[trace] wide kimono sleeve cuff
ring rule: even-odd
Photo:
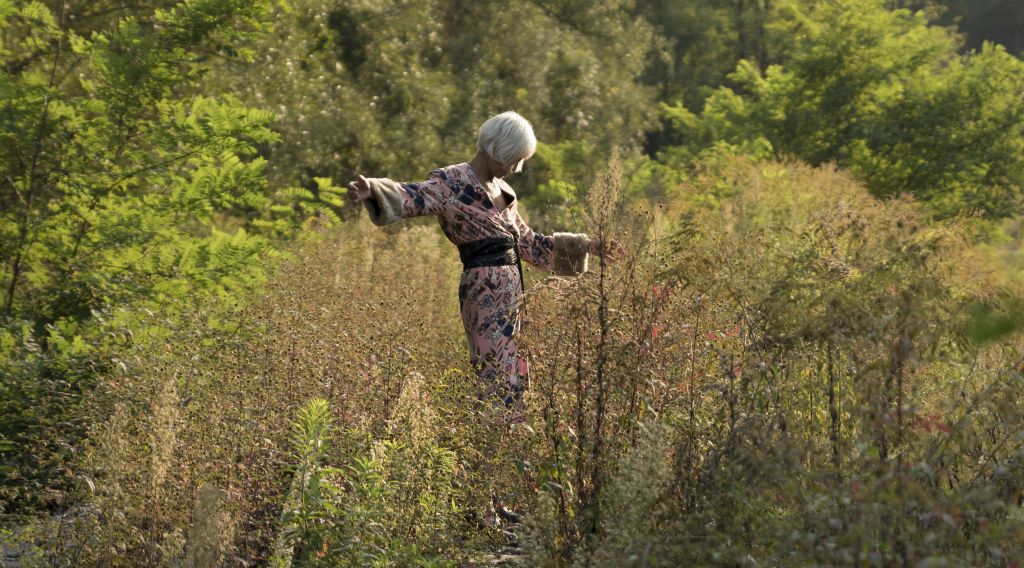
[[[552,272],[557,275],[566,276],[574,276],[588,271],[588,252],[590,241],[586,234],[555,232],[553,236]]]
[[[370,186],[371,196],[363,201],[372,222],[378,226],[388,225],[399,221],[402,217],[403,206],[402,189],[399,183],[386,178],[366,178]]]

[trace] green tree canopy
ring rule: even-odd
[[[255,81],[247,66],[229,62],[209,83],[232,89],[249,103],[272,107],[278,114],[282,141],[271,150],[275,179],[324,176],[347,180],[358,172],[402,179],[418,179],[440,164],[468,158],[474,150],[476,129],[487,117],[510,108],[531,119],[542,142],[555,143],[568,140],[595,145],[607,151],[616,146],[638,147],[646,130],[654,125],[653,91],[638,82],[655,39],[652,27],[643,18],[629,15],[633,9],[631,0],[537,2],[522,0],[501,3],[430,0],[340,3],[323,0],[303,0],[276,9],[274,31],[256,44],[260,71]],[[530,188],[542,181],[529,177],[520,185]]]
[[[719,140],[752,152],[795,156],[814,164],[833,161],[861,176],[877,196],[890,196],[907,193],[930,202],[939,218],[976,210],[996,218],[1020,213],[1024,165],[1024,63],[996,45],[986,44],[980,51],[958,54],[962,37],[952,29],[929,24],[924,11],[890,10],[882,0],[843,0],[827,3],[805,2],[792,4],[769,28],[786,55],[762,73],[754,63],[743,59],[730,77],[739,87],[721,87],[709,98],[699,116],[679,104],[662,107],[684,145],[666,154],[684,160]]]

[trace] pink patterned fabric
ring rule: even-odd
[[[489,237],[514,236],[518,238],[518,252],[523,260],[543,270],[551,270],[554,250],[554,237],[537,233],[528,227],[518,212],[518,201],[512,188],[502,180],[496,180],[505,195],[506,208],[499,211],[486,193],[484,184],[477,177],[467,162],[431,171],[426,181],[399,184],[403,191],[401,217],[406,218],[424,215],[436,215],[447,238],[457,245]],[[521,328],[522,290],[517,266],[512,265],[469,268],[462,273],[458,293],[471,362],[488,395],[499,395],[508,406],[518,402],[521,391],[528,386],[529,372],[527,359],[517,353],[515,338]]]

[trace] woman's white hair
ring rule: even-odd
[[[529,121],[514,111],[508,111],[503,113],[493,116],[483,123],[479,130],[477,142],[477,148],[485,152],[495,159],[505,164],[516,163],[515,172],[521,171],[523,162],[532,156],[536,150],[536,139],[532,126]]]

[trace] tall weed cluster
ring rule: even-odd
[[[450,454],[432,445],[439,427],[414,409],[413,397],[429,397],[437,377],[450,376],[450,382],[466,381],[452,357],[464,344],[457,310],[456,259],[442,254],[442,238],[431,228],[422,226],[384,232],[365,221],[352,221],[340,235],[315,234],[296,246],[292,258],[276,267],[265,288],[238,305],[208,301],[181,324],[169,327],[164,341],[141,346],[124,358],[124,366],[104,376],[99,388],[112,403],[109,420],[93,425],[75,470],[83,477],[64,515],[40,520],[38,527],[18,538],[30,539],[59,565],[154,565],[183,563],[199,541],[217,543],[217,557],[236,562],[266,562],[280,530],[285,500],[293,480],[292,423],[302,406],[316,396],[330,401],[335,449],[323,464],[346,472],[349,465],[362,468],[362,485],[384,466],[390,482],[403,504],[417,500],[422,486],[435,483],[440,497],[451,474],[422,479],[396,468],[394,463],[409,459],[408,466],[450,470]],[[416,518],[412,535],[430,534],[426,524],[440,520]],[[416,444],[404,438],[409,423],[425,433]],[[230,527],[227,536],[197,534],[203,530]],[[225,518],[215,523],[202,520],[208,510]],[[421,386],[413,371],[433,378]],[[220,496],[215,507],[208,505],[213,490]],[[390,447],[383,442],[390,435],[396,440]],[[371,465],[356,466],[356,456]]]
[[[437,443],[436,423],[424,403],[426,395],[421,378],[414,374],[399,399],[395,413],[389,420],[387,436],[370,442],[368,447],[339,447],[338,441],[324,435],[329,419],[327,401],[315,398],[300,412],[293,441],[298,466],[292,497],[296,507],[284,518],[288,541],[294,545],[276,560],[284,564],[291,562],[305,566],[409,565],[439,561],[438,553],[454,551],[452,527],[460,522],[455,504],[456,490],[453,483],[457,459],[455,452]],[[344,469],[326,466],[322,463],[331,450],[348,450],[348,455],[335,453],[333,458],[345,464]]]
[[[618,265],[593,258],[592,271],[571,280],[527,271],[529,308],[519,346],[532,359],[525,424],[499,428],[479,418],[456,299],[459,268],[454,251],[429,222],[380,229],[361,219],[308,240],[240,310],[209,304],[157,346],[143,348],[101,383],[115,402],[110,420],[93,428],[79,469],[84,479],[68,513],[21,534],[57,565],[179,565],[260,563],[306,565],[453,565],[502,546],[502,535],[477,523],[494,498],[526,516],[519,540],[524,561],[536,566],[819,565],[1010,565],[1021,560],[1024,438],[1024,343],[1015,327],[985,325],[1007,314],[1021,291],[975,247],[969,219],[933,223],[912,200],[877,201],[843,172],[793,163],[757,162],[722,154],[703,163],[674,193],[682,197],[655,209],[621,206],[617,161],[583,196],[591,236],[613,235],[631,251]]]
[[[655,212],[616,210],[609,228],[626,238],[636,253],[627,263],[557,286],[540,287],[532,302],[532,333],[527,339],[539,377],[528,401],[535,411],[530,475],[540,512],[530,530],[530,555],[537,565],[733,565],[740,564],[917,565],[1007,565],[1021,559],[1022,515],[1024,409],[1020,408],[1024,343],[1010,325],[999,334],[979,334],[978,313],[1005,314],[1021,291],[971,245],[970,220],[932,223],[920,206],[906,199],[879,202],[841,171],[789,163],[764,163],[722,155],[701,165],[682,190],[687,197]],[[708,191],[723,197],[715,208],[701,205]]]

